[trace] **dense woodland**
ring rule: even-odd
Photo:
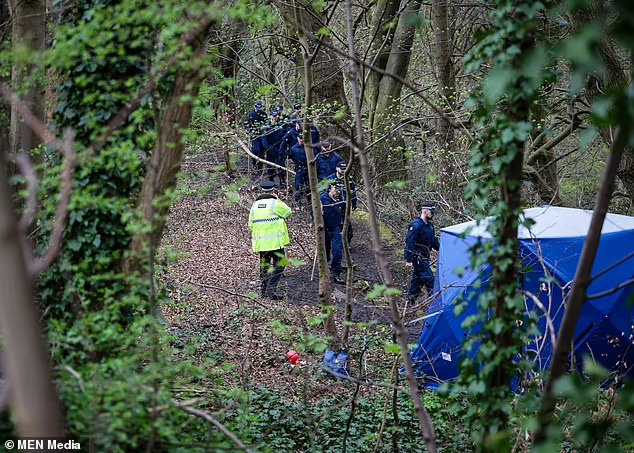
[[[8,0],[0,2],[0,326],[1,337],[0,440],[26,436],[67,436],[81,442],[86,451],[359,451],[634,452],[634,386],[600,367],[587,367],[584,376],[566,371],[573,330],[584,299],[605,212],[634,215],[634,94],[631,75],[634,46],[634,13],[628,0],[434,0],[284,1]],[[359,191],[360,207],[354,214],[355,248],[344,247],[348,284],[334,287],[329,275],[314,161],[308,167],[314,223],[300,210],[289,225],[293,237],[287,268],[287,301],[260,299],[252,283],[258,273],[246,220],[263,172],[254,171],[244,120],[258,100],[269,110],[282,103],[289,115],[295,103],[303,104],[303,142],[309,143],[313,123],[348,161]],[[473,267],[491,262],[496,268],[488,289],[479,300],[482,346],[475,361],[464,360],[458,381],[433,392],[418,385],[408,350],[421,326],[406,322],[425,313],[425,306],[407,307],[403,302],[408,279],[402,256],[404,232],[423,202],[434,202],[439,210],[436,227],[495,215],[488,227],[497,247],[473,247]],[[518,327],[524,307],[517,282],[519,213],[524,207],[554,205],[594,210],[594,218],[549,369],[542,373],[517,358],[527,331]],[[346,350],[351,358],[350,380],[337,380],[321,369],[324,349]],[[531,372],[535,377],[520,396],[508,385],[514,375]],[[290,348],[300,352],[301,364],[293,367],[283,357]]]

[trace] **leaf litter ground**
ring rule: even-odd
[[[306,210],[295,210],[288,224],[292,240],[286,255],[305,264],[287,266],[279,288],[287,297],[280,301],[247,297],[259,289],[258,257],[252,252],[248,217],[250,206],[259,192],[260,175],[250,176],[246,168],[238,169],[232,178],[221,171],[222,163],[214,154],[192,156],[182,165],[183,176],[177,190],[177,201],[173,205],[159,255],[164,265],[159,266],[159,279],[172,300],[161,308],[171,334],[178,338],[177,345],[195,345],[192,350],[194,362],[209,357],[224,370],[223,378],[229,386],[246,389],[264,387],[291,397],[305,399],[307,388],[312,399],[347,391],[343,385],[336,385],[320,371],[324,353],[307,352],[307,344],[324,331],[309,321],[320,314],[318,295],[318,268],[313,271],[314,231]],[[369,229],[365,222],[353,219],[355,236],[352,242],[351,255],[355,265],[355,282],[353,290],[353,323],[376,322],[371,326],[351,328],[351,374],[364,380],[389,383],[394,357],[385,353],[384,343],[392,341],[389,309],[384,300],[365,300],[365,295],[381,280],[372,249]],[[385,244],[383,249],[389,258],[397,287],[407,290],[410,275],[401,258],[402,244]],[[337,325],[341,328],[345,302],[345,286],[333,285],[338,307],[336,314]],[[284,358],[289,349],[298,349],[302,361],[299,367],[292,367]],[[410,326],[409,340],[412,344],[420,331],[420,324]],[[422,310],[410,310],[404,320],[420,317]],[[290,195],[283,198],[291,205]],[[165,260],[168,255],[176,259]]]

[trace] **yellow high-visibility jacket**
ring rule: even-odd
[[[282,201],[269,194],[264,194],[256,199],[251,208],[249,219],[249,227],[252,232],[252,248],[254,252],[258,252],[278,250],[283,248],[290,243],[290,239],[285,219],[289,218],[292,213],[292,209]]]

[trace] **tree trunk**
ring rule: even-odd
[[[12,42],[14,51],[19,52],[25,50],[31,52],[42,53],[45,49],[46,25],[46,12],[44,0],[13,0],[14,6],[14,11],[12,35]],[[40,85],[24,86],[25,78],[33,74],[34,64],[14,64],[12,72],[13,89],[20,94],[22,100],[40,120],[45,120],[44,87]],[[16,110],[12,108],[11,115],[10,138],[11,156],[21,152],[29,152],[40,144],[39,138],[24,122]],[[36,61],[33,57],[29,61]]]
[[[209,19],[207,25],[202,25],[191,43],[192,50],[190,60],[192,67],[189,71],[179,71],[173,89],[166,100],[159,119],[158,142],[148,164],[139,199],[138,210],[151,227],[149,232],[140,232],[133,235],[131,247],[132,256],[123,266],[128,274],[141,269],[143,265],[153,258],[154,253],[161,240],[169,208],[165,203],[154,204],[156,201],[165,195],[166,191],[176,185],[176,177],[180,169],[184,146],[183,139],[183,132],[189,125],[192,115],[193,103],[202,81],[202,73],[199,61],[205,50],[207,31],[212,19]]]
[[[561,205],[561,200],[559,192],[559,184],[556,159],[556,155],[554,151],[554,147],[548,148],[543,148],[547,141],[547,136],[544,132],[548,127],[545,109],[538,101],[531,107],[532,117],[532,121],[535,127],[531,132],[531,150],[527,154],[526,162],[531,170],[525,172],[525,177],[533,182],[537,193],[543,203],[549,205]]]
[[[17,418],[18,433],[25,437],[60,437],[64,435],[63,419],[60,406],[48,364],[48,355],[38,320],[39,316],[34,300],[34,288],[33,276],[29,274],[26,261],[27,257],[25,240],[21,238],[12,204],[6,170],[6,148],[0,148],[0,289],[0,328],[2,332],[5,352],[3,363],[6,367],[3,371],[11,385],[12,405]]]
[[[325,235],[325,229],[318,186],[316,163],[313,153],[311,130],[312,122],[310,116],[306,115],[302,133],[308,164],[308,170],[312,209],[314,216],[314,224],[316,240],[316,251],[319,267],[319,297],[320,305],[324,314],[328,315],[324,321],[324,331],[330,338],[330,348],[337,351],[341,346],[341,340],[332,313],[332,288],[328,261],[326,256]],[[303,49],[305,92],[304,107],[308,113],[312,104],[313,89],[312,68],[314,54],[308,53],[310,48],[308,41],[305,37],[301,37],[303,44]]]
[[[398,17],[399,12],[400,0],[379,0],[375,8],[374,14],[372,18],[374,24],[370,36],[371,41],[369,57],[369,63],[378,68],[385,70],[389,59],[394,33],[395,27],[387,25]],[[368,112],[369,126],[373,125],[375,112],[374,106],[378,104],[379,86],[383,75],[378,72],[368,69],[366,74],[364,73],[363,97],[367,106],[369,106]],[[372,127],[369,128],[370,139],[374,138],[372,134]]]
[[[316,28],[316,19],[313,10],[311,15],[306,9],[294,1],[290,4],[278,3],[281,12],[287,22],[294,24],[297,31],[300,44],[304,73],[304,111],[305,119],[302,133],[308,165],[308,171],[311,200],[311,207],[314,217],[314,226],[316,238],[315,250],[319,266],[319,299],[322,310],[327,316],[324,322],[324,331],[330,338],[330,348],[337,351],[341,346],[341,340],[332,313],[332,287],[330,279],[330,273],[326,255],[325,238],[325,230],[319,193],[315,159],[313,152],[311,135],[312,117],[311,110],[315,93],[315,82],[313,78],[316,73],[313,66],[321,53],[322,46],[327,37],[323,37],[315,43],[309,37],[315,36]],[[341,78],[342,87],[343,89],[343,79]]]
[[[335,53],[329,50],[329,46],[332,41],[329,36],[320,36],[320,41],[327,45],[319,46],[317,53],[312,57],[311,89],[312,103],[317,106],[332,105],[333,113],[342,108],[349,108],[344,88],[344,74],[342,65]],[[319,32],[328,22],[328,18],[317,12],[312,6],[297,2],[276,1],[276,5],[282,16],[287,23],[288,30],[296,33],[298,37],[304,36],[307,45],[316,41]],[[347,130],[338,123],[320,122],[320,136],[324,139],[330,135],[350,134]],[[309,84],[306,78],[306,70],[304,70],[304,88]],[[302,49],[303,54],[309,49]],[[306,104],[303,109],[307,110]],[[304,114],[309,114],[306,110]]]
[[[10,150],[10,142],[9,137],[11,110],[8,104],[3,101],[0,101],[0,150]],[[9,39],[11,34],[10,19],[8,7],[8,2],[0,1],[0,44]],[[6,83],[7,79],[0,75],[0,83]]]
[[[239,68],[240,50],[239,44],[241,39],[247,37],[249,31],[247,22],[240,20],[231,20],[227,23],[224,23],[225,27],[214,27],[214,32],[217,36],[214,40],[217,44],[220,57],[219,66],[223,78],[237,80],[237,76]],[[241,125],[243,120],[237,107],[236,102],[236,96],[235,83],[225,89],[219,102],[215,102],[216,118],[225,118],[232,124]]]
[[[596,76],[592,76],[588,79],[586,94],[589,104],[608,89],[624,85],[627,81],[627,75],[617,55],[614,44],[607,32],[603,29],[601,35],[601,42],[598,50],[604,66],[604,77],[601,79]],[[617,173],[617,177],[621,182],[631,203],[634,204],[634,150],[628,145],[624,151]],[[572,14],[572,23],[574,31],[578,31],[586,25],[592,22],[603,13],[606,7],[605,0],[594,0],[590,6]],[[604,142],[611,147],[614,142],[612,132],[609,128],[603,127],[598,130]]]
[[[419,423],[419,427],[428,451],[433,453],[437,451],[435,442],[436,438],[434,427],[430,416],[424,406],[415,376],[407,339],[407,333],[403,323],[394,292],[395,287],[388,260],[383,248],[377,218],[376,208],[370,176],[367,154],[365,148],[364,133],[361,112],[361,96],[357,76],[359,65],[354,59],[355,52],[352,10],[352,0],[346,0],[348,43],[348,54],[350,58],[350,74],[356,132],[358,153],[367,199],[372,244],[381,275],[389,292],[385,295],[390,306],[395,335],[400,347],[410,392]]]
[[[462,197],[457,179],[456,164],[456,149],[454,145],[454,129],[449,119],[454,117],[455,106],[456,102],[455,73],[452,55],[452,39],[453,31],[449,20],[451,5],[451,0],[432,0],[432,19],[435,44],[436,69],[439,93],[441,97],[441,105],[446,116],[440,116],[437,121],[436,145],[440,156],[440,170],[439,179],[443,193],[447,197],[450,204],[455,205]]]
[[[368,83],[365,89],[365,98],[371,102],[367,107],[369,109],[371,121],[368,129],[373,132],[370,138],[374,141],[384,136],[381,146],[376,146],[371,155],[377,181],[380,183],[407,178],[404,139],[399,131],[391,132],[400,123],[400,100],[403,84],[395,78],[377,74],[368,76]],[[414,22],[420,11],[422,0],[413,0],[407,4],[400,14],[391,19],[398,21],[392,39],[388,34],[377,34],[383,36],[384,40],[379,46],[378,53],[370,60],[379,68],[403,79],[407,76],[415,34]],[[395,10],[395,5],[388,2],[382,4],[386,10],[377,10],[375,16],[379,21]],[[390,172],[381,172],[377,169],[387,169],[389,167]]]

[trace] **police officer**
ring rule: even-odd
[[[288,157],[293,161],[295,167],[296,177],[295,175],[294,195],[297,206],[301,208],[302,200],[308,197],[309,191],[308,162],[307,163],[306,153],[302,137],[298,135],[297,140],[297,144],[291,147],[288,153]]]
[[[286,221],[292,214],[291,208],[278,198],[274,190],[276,185],[270,181],[265,181],[261,183],[262,194],[256,199],[251,208],[249,218],[249,227],[252,232],[252,250],[260,255],[260,265],[261,297],[268,297],[274,300],[280,300],[284,297],[275,291],[283,273],[284,265],[280,262],[285,256],[284,247],[290,244],[290,239],[287,228]]]
[[[287,155],[291,147],[297,144],[297,137],[300,135],[298,131],[297,125],[297,121],[294,119],[292,119],[293,127],[286,132],[281,141],[278,155],[283,156]]]
[[[320,181],[327,178],[335,172],[338,163],[343,161],[342,157],[337,153],[333,151],[331,143],[327,142],[323,142],[321,146],[321,152],[316,157],[316,167],[318,180]]]
[[[292,127],[293,129],[294,125],[291,121],[291,120],[290,116],[285,114],[284,111],[284,107],[282,103],[276,105],[275,110],[277,111],[279,118],[278,123],[281,125],[285,132],[288,132]]]
[[[320,141],[320,135],[318,130],[314,123],[311,126],[311,136],[312,144],[315,145],[319,143]],[[296,130],[298,135],[301,136],[303,135],[303,122],[301,119],[296,122]],[[313,149],[313,153],[317,155],[317,150],[314,146]]]
[[[336,172],[330,175],[326,178],[329,184],[335,184],[340,193],[344,203],[348,197],[345,186],[345,172],[348,164],[342,160],[337,165]],[[351,206],[353,210],[357,209],[358,202],[355,183],[348,175],[348,180],[351,192],[350,199]],[[353,237],[353,232],[352,223],[349,219],[347,239],[349,245]]]
[[[436,212],[436,208],[432,204],[428,203],[423,206],[420,217],[411,222],[407,233],[404,254],[407,266],[413,268],[412,276],[410,286],[408,293],[408,300],[413,303],[421,293],[423,285],[427,290],[428,297],[432,294],[434,282],[434,276],[429,263],[431,250],[439,250],[440,244],[435,235],[433,223],[433,218]]]
[[[250,112],[245,122],[245,128],[249,134],[251,139],[251,150],[257,157],[262,157],[268,147],[268,145],[265,134],[265,131],[268,120],[261,101],[257,101],[254,105],[254,111]],[[261,163],[256,161],[254,164],[258,169],[261,168]]]
[[[291,119],[300,120],[302,117],[302,106],[300,103],[296,103],[293,107],[294,108],[294,112],[291,116]]]
[[[345,201],[342,200],[341,195],[335,184],[331,184],[328,191],[325,191],[320,195],[325,231],[326,255],[329,262],[332,250],[332,260],[330,265],[331,275],[334,282],[342,284],[346,282],[341,275],[342,267],[343,245],[342,232],[345,215]]]
[[[265,137],[267,141],[266,160],[279,164],[280,159],[278,155],[282,139],[285,133],[283,127],[280,123],[279,114],[277,110],[273,110],[270,115],[270,120],[266,127]],[[272,181],[274,180],[275,175],[279,174],[279,170],[270,166],[268,168],[268,179]],[[285,185],[285,174],[283,180],[280,175],[280,186]]]
[[[291,154],[291,148],[298,144],[298,137],[301,137],[303,133],[302,131],[303,123],[295,118],[291,119],[294,125],[283,137],[280,146],[278,156],[279,161],[277,163],[282,166],[286,167],[286,160]],[[311,130],[311,137],[313,144],[318,143],[320,139],[319,132],[315,125],[312,125]],[[286,172],[282,169],[279,173],[280,180],[286,179]],[[312,152],[315,152],[314,147]]]
[[[280,145],[280,154],[284,156],[288,154],[290,148],[297,144],[297,138],[303,135],[302,126],[303,128],[303,122],[292,119],[294,127],[289,130],[284,136]],[[313,144],[319,143],[320,139],[319,132],[315,125],[311,125],[311,137]]]

